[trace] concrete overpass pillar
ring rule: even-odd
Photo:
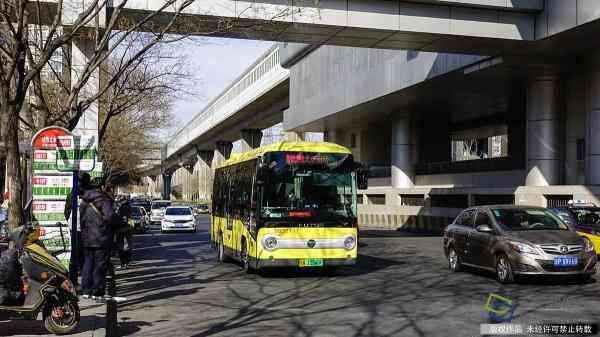
[[[216,149],[214,152],[214,154],[212,162],[212,166],[213,172],[218,167],[226,160],[229,158],[233,147],[233,143],[228,141],[218,141],[216,144]]]
[[[199,197],[200,199],[207,200],[211,198],[213,177],[212,172],[213,172],[211,167],[212,165],[214,155],[214,151],[208,150],[198,150],[197,152],[199,167],[199,177],[198,181]]]
[[[586,136],[585,140],[586,144],[585,167],[585,181],[586,185],[600,185],[600,96],[600,60],[597,58],[600,57],[600,52],[596,52],[590,57],[588,89],[587,92],[588,109],[586,119]]]
[[[229,141],[219,141],[215,144],[217,148],[214,154],[213,160],[221,161],[229,159],[233,147],[233,143]]]
[[[289,131],[285,132],[284,133],[284,139],[287,141],[303,141],[305,136],[306,135],[302,132]]]
[[[261,142],[263,134],[262,129],[241,129],[242,139],[242,151],[248,151],[260,147]]]
[[[335,130],[328,130],[325,134],[324,140],[327,142],[335,143],[344,146],[346,146],[346,134],[344,130],[337,129]]]
[[[410,115],[408,114],[403,114],[395,117],[392,121],[391,166],[391,179],[392,187],[397,188],[409,188],[413,186],[413,179],[414,173],[411,150],[413,148],[411,144]],[[368,149],[371,151],[375,149]]]
[[[527,172],[525,184],[529,186],[544,186],[560,184],[561,172],[560,164],[561,156],[560,112],[558,76],[537,76],[529,80],[527,91],[527,129],[526,133],[527,163]]]
[[[171,192],[171,182],[172,174],[168,172],[164,172],[162,175],[163,190],[162,197],[163,200],[170,200]]]
[[[94,40],[83,38],[75,38],[71,44],[71,66],[70,70],[71,76],[71,84],[77,83],[84,73],[87,65],[90,59],[95,53],[95,44]],[[97,135],[98,131],[98,115],[99,109],[98,104],[98,100],[94,100],[89,106],[83,114],[73,132],[76,134]],[[92,73],[88,80],[82,88],[79,96],[79,100],[83,100],[87,98],[92,97],[97,94],[100,89],[100,78],[99,69],[95,69]]]

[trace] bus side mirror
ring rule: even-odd
[[[360,190],[364,190],[368,189],[368,181],[369,173],[368,169],[367,169],[363,167],[359,167],[356,172],[357,182],[357,188]]]
[[[258,167],[257,172],[256,185],[260,187],[264,185],[264,184],[267,179],[269,171],[268,168],[265,167],[261,165],[261,166]]]

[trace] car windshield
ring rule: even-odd
[[[151,208],[154,209],[159,209],[168,207],[172,204],[169,202],[156,202],[152,204]]]
[[[600,225],[600,208],[576,208],[572,210],[575,215],[578,224],[585,225]]]
[[[139,217],[143,215],[141,209],[138,207],[133,207],[131,213],[131,215],[135,217]]]
[[[179,216],[184,215],[190,215],[192,214],[190,209],[188,208],[167,208],[165,215],[175,215]]]
[[[531,208],[517,208],[513,209],[507,208],[499,208],[497,209],[492,209],[492,212],[498,225],[504,230],[513,231],[542,230],[569,230],[569,227],[565,224],[556,216],[551,212],[547,210]]]
[[[280,152],[266,155],[265,161],[268,167],[268,172],[265,178],[261,212],[262,216],[266,218],[309,218],[313,220],[332,220],[340,218],[351,218],[356,216],[356,187],[354,173],[351,165],[353,161],[351,155],[345,154],[286,153]]]

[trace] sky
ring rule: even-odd
[[[214,98],[220,94],[227,86],[271,46],[274,42],[220,38],[204,38],[184,43],[173,52],[186,58],[192,70],[193,78],[193,83],[190,83],[190,93],[176,101],[172,110],[177,119],[178,129],[185,124],[198,113]]]

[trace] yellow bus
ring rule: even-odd
[[[231,259],[239,261],[247,272],[270,267],[324,267],[356,264],[357,255],[357,186],[363,190],[367,184],[367,174],[353,158],[350,150],[337,144],[318,142],[279,142],[233,156],[216,169],[212,199],[211,241],[218,253],[218,260],[222,262]]]

